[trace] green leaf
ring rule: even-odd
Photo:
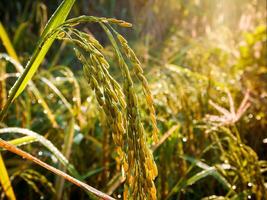
[[[202,171],[189,178],[186,182],[186,185],[191,185],[198,181],[199,180],[206,177],[210,175],[214,177],[216,179],[224,186],[228,189],[231,189],[231,186],[229,182],[219,173],[215,167],[211,167],[203,162],[192,157],[188,156],[183,156],[184,159],[190,162],[200,168],[203,169]],[[220,167],[224,168],[223,166]]]
[[[180,179],[180,181],[174,186],[166,199],[169,199],[174,193],[178,192],[183,188],[190,186],[194,184],[198,181],[209,176],[212,176],[218,181],[226,188],[229,190],[232,190],[231,187],[230,183],[219,173],[215,167],[212,167],[199,160],[189,156],[183,155],[184,156],[180,156],[185,160],[188,161],[191,163],[191,167],[189,168],[188,172],[191,171],[192,168],[196,166],[202,169],[203,170],[195,174],[188,178],[184,179]],[[224,168],[223,166],[220,167]]]
[[[47,113],[47,117],[48,117],[53,126],[54,127],[58,127],[58,125],[55,119],[55,117],[51,110],[50,109],[44,98],[41,94],[39,90],[37,88],[33,81],[29,81],[29,84],[33,93],[40,104],[44,109]],[[9,62],[13,64],[18,72],[21,73],[22,73],[24,69],[22,65],[17,61],[13,58],[17,57],[15,52],[15,57],[12,57],[9,50],[7,49],[8,52],[10,56],[7,55],[3,53],[0,53],[0,59],[4,59]],[[12,50],[13,48],[13,47],[10,43],[9,48],[10,46]],[[3,38],[2,39],[3,41]]]
[[[12,187],[11,184],[7,171],[7,169],[6,168],[3,160],[1,154],[0,155],[0,184],[2,185],[4,192],[8,198],[8,199],[12,200],[16,200],[16,198]]]
[[[12,45],[7,33],[4,28],[1,22],[0,23],[0,39],[2,40],[3,44],[7,51],[10,56],[17,61],[19,60],[17,55]]]
[[[32,143],[33,142],[37,141],[37,139],[35,137],[31,136],[26,136],[18,138],[17,138],[9,141],[9,143],[16,146],[20,146]]]
[[[68,101],[57,87],[49,80],[43,77],[41,77],[41,81],[45,83],[55,94],[59,97],[68,110],[69,110],[70,114],[73,114],[74,113],[72,107],[72,106]]]
[[[201,179],[202,179],[210,175],[215,176],[213,177],[218,177],[217,174],[216,168],[214,167],[210,167],[207,169],[205,169],[196,174],[188,179],[186,181],[185,185],[190,186],[188,185],[192,185]]]
[[[62,171],[57,169],[50,165],[42,161],[28,153],[22,150],[17,148],[16,146],[12,145],[4,140],[0,139],[0,147],[4,148],[9,151],[18,155],[28,160],[33,162],[59,176],[61,176],[65,179],[83,189],[87,192],[91,193],[100,198],[101,199],[113,200],[115,199],[102,192],[90,186],[83,182],[82,182],[75,178],[69,175]]]
[[[20,83],[18,89],[14,92],[16,92],[14,97],[12,101],[22,92],[31,78],[38,68],[55,39],[54,37],[50,37],[46,39],[46,36],[54,29],[65,21],[75,1],[76,0],[64,0],[61,4],[57,9],[48,22],[42,34],[34,53],[26,67],[24,72],[21,77],[20,77],[16,83]],[[19,80],[22,79],[21,81]]]
[[[62,165],[67,167],[68,171],[74,176],[78,178],[80,178],[80,176],[76,170],[75,169],[73,165],[71,165],[64,155],[54,146],[51,142],[41,135],[37,133],[27,129],[14,127],[10,127],[8,128],[4,128],[0,129],[0,134],[7,133],[17,133],[29,136],[34,138],[48,149],[62,164]]]
[[[2,120],[8,108],[11,103],[25,88],[27,84],[32,78],[32,77],[37,70],[39,66],[43,60],[45,56],[55,39],[55,36],[50,37],[46,37],[52,30],[56,28],[63,23],[66,19],[75,1],[76,0],[64,0],[61,4],[57,9],[48,22],[45,28],[30,60],[27,64],[25,69],[23,73],[16,82],[12,88],[10,92],[10,94],[6,104],[0,114],[0,120]]]

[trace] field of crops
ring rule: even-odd
[[[266,0],[63,0],[0,0],[0,200],[30,200],[43,199],[66,200],[70,199],[179,200],[267,200],[267,17]]]

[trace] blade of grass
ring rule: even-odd
[[[227,189],[231,189],[231,186],[229,182],[219,173],[215,167],[211,167],[203,162],[192,157],[184,155],[183,158],[184,159],[190,162],[200,168],[207,171],[207,175],[209,175],[208,171],[211,171],[210,175],[211,175],[215,178]],[[211,170],[211,168],[214,168],[214,170]],[[224,168],[226,167],[221,167]]]
[[[16,198],[12,187],[11,184],[4,162],[0,152],[0,182],[7,197],[11,200],[15,200]],[[7,34],[1,22],[0,23],[0,37],[2,40],[5,47],[7,51],[14,59],[18,60],[18,58],[12,46],[10,45],[11,43]]]
[[[4,77],[8,76],[7,75],[6,70],[6,65],[5,67],[4,63],[0,62],[0,108],[1,110],[4,105],[5,105],[7,98],[6,81]]]
[[[61,176],[70,182],[80,187],[86,191],[91,193],[103,199],[109,200],[113,200],[115,199],[102,192],[86,184],[59,170],[51,166],[35,157],[20,149],[1,139],[0,140],[0,147],[4,148],[9,151],[18,155],[25,159],[29,160],[35,163],[52,172],[57,175]]]
[[[75,177],[80,179],[80,176],[76,170],[73,165],[71,165],[62,153],[48,140],[41,135],[37,133],[27,129],[14,127],[10,127],[8,128],[4,128],[0,129],[0,134],[3,133],[19,133],[24,135],[31,136],[35,138],[51,152],[63,165],[67,167],[68,171]]]
[[[18,43],[18,42],[22,40],[22,37],[24,37],[24,34],[28,27],[30,23],[28,22],[23,22],[23,24],[22,22],[16,30],[13,38],[13,45],[16,47]]]
[[[74,115],[78,115],[80,111],[81,107],[81,101],[80,86],[77,79],[73,73],[67,66],[64,66],[60,65],[62,66],[57,66],[51,69],[50,71],[57,71],[64,75],[64,76],[68,78],[70,83],[73,84],[73,97],[75,100],[75,106],[73,106],[72,110]]]
[[[51,81],[43,77],[41,77],[41,81],[45,83],[55,94],[59,97],[69,111],[71,115],[72,114],[74,113],[71,105],[61,92]]]
[[[0,37],[3,42],[7,52],[9,55],[9,56],[5,54],[0,54],[0,59],[2,59],[2,58],[10,62],[14,65],[16,69],[19,73],[23,73],[24,67],[20,64],[19,59],[14,48],[13,47],[12,43],[11,43],[8,35],[1,23],[0,21]],[[33,93],[38,101],[44,109],[46,112],[48,117],[52,124],[54,128],[58,127],[58,125],[53,114],[52,113],[43,97],[35,85],[31,80],[29,83],[31,87]]]
[[[25,70],[16,82],[12,88],[9,95],[7,102],[4,107],[1,111],[0,116],[0,121],[2,121],[6,113],[9,106],[16,97],[23,91],[27,84],[29,82],[43,60],[45,56],[55,39],[55,37],[52,37],[46,38],[47,34],[55,28],[64,22],[68,15],[75,1],[76,0],[64,0],[61,4],[57,9],[50,19],[45,28],[30,60],[27,64]]]
[[[201,161],[192,157],[186,155],[180,156],[187,161],[189,161],[191,164],[190,168],[186,171],[188,172],[190,171],[196,166],[202,169],[201,171],[188,178],[184,179],[181,179],[171,190],[166,199],[170,199],[172,196],[174,194],[180,191],[181,189],[192,185],[198,181],[208,176],[212,176],[223,185],[226,189],[231,190],[232,190],[230,183],[219,173],[215,167],[212,167]]]
[[[198,181],[210,175],[218,177],[217,172],[215,167],[210,167],[208,168],[203,170],[193,176],[186,180],[186,182],[184,184],[188,186],[192,185]]]
[[[7,33],[4,28],[1,22],[0,23],[0,37],[2,40],[3,44],[7,51],[10,56],[17,61],[19,61],[18,57],[12,45],[10,44],[12,44],[7,34]]]
[[[13,145],[18,147],[19,146],[20,146],[32,143],[37,141],[37,139],[35,137],[31,136],[25,136],[23,137],[17,138],[9,141],[9,143]]]
[[[71,153],[71,149],[73,141],[74,134],[75,130],[74,131],[75,120],[73,116],[70,120],[70,123],[66,135],[65,133],[64,141],[64,145],[62,151],[63,155],[68,159],[69,159]],[[56,182],[56,186],[57,198],[58,200],[62,199],[62,197],[64,186],[65,181],[63,177],[57,177]],[[59,168],[61,170],[64,172],[66,171],[66,167],[62,165],[60,165]]]
[[[180,128],[180,125],[175,125],[171,128],[166,132],[165,132],[158,142],[159,143],[157,143],[151,148],[153,152],[169,138],[167,137],[170,137],[176,130]]]
[[[11,200],[16,200],[16,198],[12,187],[11,184],[6,168],[4,162],[2,158],[1,153],[0,154],[0,182],[7,197]]]

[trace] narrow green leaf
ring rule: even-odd
[[[64,0],[61,4],[57,9],[48,22],[45,28],[30,60],[27,64],[25,69],[23,73],[13,86],[10,92],[10,94],[6,104],[0,114],[0,121],[2,120],[9,106],[14,99],[23,91],[27,84],[31,79],[34,74],[43,60],[45,56],[55,39],[55,37],[51,37],[47,38],[46,37],[50,32],[65,21],[75,1],[76,0]]]
[[[44,98],[41,94],[39,90],[37,88],[33,81],[29,81],[29,84],[33,93],[40,104],[46,112],[47,114],[47,116],[53,126],[54,127],[58,127],[58,125],[55,119],[55,117],[54,115],[50,109]],[[9,54],[10,56],[4,53],[0,53],[0,59],[4,59],[9,62],[13,64],[18,72],[21,73],[22,73],[24,69],[22,65],[11,56],[11,54]],[[13,48],[13,47],[10,43],[9,48],[10,46],[12,50]],[[17,53],[13,54],[16,55],[16,54]]]
[[[190,185],[203,178],[204,178],[209,175],[213,176],[216,179],[226,188],[229,189],[231,189],[231,186],[229,182],[219,173],[215,167],[211,167],[203,162],[192,157],[184,155],[183,158],[188,161],[202,169],[204,169],[203,170],[190,178],[185,182]],[[223,165],[222,168],[225,168]]]
[[[7,171],[7,169],[6,168],[3,160],[1,154],[0,155],[0,184],[1,184],[6,195],[10,200],[16,200],[16,198],[12,187],[11,184]]]
[[[75,121],[74,117],[72,117],[69,122],[69,126],[65,134],[64,141],[64,145],[62,151],[63,155],[68,159],[69,159],[71,152],[71,151],[73,140],[75,130],[74,129]],[[64,190],[64,185],[65,181],[63,177],[59,177],[59,175],[56,180],[56,184],[55,186],[57,194],[57,197],[58,199],[62,199],[62,195]],[[66,167],[61,165],[58,168],[64,172],[66,171]]]
[[[34,53],[26,67],[24,72],[21,77],[20,77],[16,83],[20,83],[18,88],[15,92],[15,96],[13,97],[12,101],[22,92],[33,75],[36,71],[43,60],[50,47],[54,41],[55,37],[52,37],[48,38],[45,42],[45,39],[48,34],[48,33],[61,24],[65,21],[75,1],[76,0],[64,0],[52,16],[48,22],[48,23],[45,28],[38,43],[37,47],[34,52]],[[21,81],[19,80],[22,79]]]
[[[48,140],[41,135],[37,133],[27,129],[14,127],[10,127],[8,128],[4,128],[0,129],[0,134],[5,133],[17,133],[33,137],[35,138],[51,152],[62,164],[62,165],[67,167],[68,171],[74,176],[78,178],[80,178],[80,176],[76,170],[75,170],[74,166],[69,163],[69,162],[61,152]]]
[[[202,179],[210,175],[211,175],[216,177],[217,173],[216,175],[217,172],[215,167],[210,167],[207,169],[205,169],[201,171],[193,176],[186,180],[185,185],[188,186],[192,185],[201,179]]]
[[[5,47],[8,53],[11,57],[17,61],[19,60],[17,55],[15,51],[7,34],[7,33],[4,28],[1,22],[0,23],[0,39],[2,40],[3,44]]]
[[[37,141],[37,139],[35,137],[31,136],[26,136],[18,138],[17,138],[9,141],[9,143],[16,146],[20,146],[32,143],[33,142]]]
[[[27,29],[30,23],[28,22],[24,22],[22,23],[21,23],[17,29],[16,29],[13,40],[13,45],[16,47],[19,41],[23,40],[22,38],[24,35],[24,33]]]
[[[85,190],[85,191],[93,194],[101,199],[112,200],[114,200],[115,199],[106,194],[90,186],[85,183],[78,180],[79,179],[74,178],[71,176],[62,171],[57,169],[50,165],[42,161],[28,153],[5,141],[1,139],[0,140],[0,147],[4,148],[9,151],[35,163],[39,165],[57,175],[62,177],[72,183]]]
[[[71,115],[72,114],[74,113],[72,107],[72,106],[68,101],[57,87],[49,80],[43,77],[41,77],[41,81],[45,83],[55,94],[59,97],[69,111]]]

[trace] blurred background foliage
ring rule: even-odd
[[[161,144],[154,144],[151,139],[151,145],[158,168],[159,174],[156,181],[158,199],[253,199],[266,199],[267,163],[267,66],[266,0],[133,0],[77,0],[70,16],[88,15],[113,17],[134,23],[132,29],[119,29],[127,39],[141,61],[154,98]],[[116,170],[114,155],[114,145],[112,141],[110,127],[103,112],[97,102],[93,91],[90,90],[82,74],[81,66],[72,51],[73,46],[65,42],[55,42],[33,80],[48,105],[49,110],[44,108],[28,86],[26,91],[15,101],[1,127],[22,127],[35,131],[51,141],[70,161],[81,175],[80,179],[120,199],[124,187],[120,182],[120,172]],[[22,66],[26,64],[47,21],[61,1],[43,0],[8,1],[0,0],[0,19],[8,34]],[[53,198],[64,199],[88,199],[87,194],[65,182],[63,193],[59,196],[57,178],[44,170],[7,152],[3,152],[4,158],[17,199],[49,199]],[[1,107],[4,105],[8,92],[18,75],[16,69],[3,54],[6,50],[1,42],[0,81]],[[98,25],[79,25],[79,29],[91,34],[105,46],[105,51],[110,59],[112,73],[119,81],[120,79],[113,53],[105,35]],[[54,155],[37,143],[21,147],[54,166],[59,167]],[[145,100],[140,97],[140,101],[146,132],[151,132]],[[15,138],[16,134],[1,134],[2,139],[11,140]],[[3,192],[0,188],[0,198],[5,199]]]

